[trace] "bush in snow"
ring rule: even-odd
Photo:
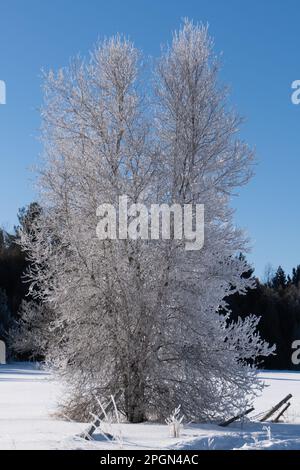
[[[180,437],[180,432],[182,423],[184,416],[180,414],[181,410],[181,406],[178,406],[171,414],[166,420],[167,425],[168,424],[170,432],[170,437],[172,437],[176,438]]]

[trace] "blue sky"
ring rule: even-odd
[[[42,101],[40,69],[58,68],[67,64],[70,57],[80,53],[85,56],[97,39],[118,32],[126,33],[146,54],[155,56],[159,54],[161,44],[170,40],[171,31],[178,27],[183,17],[209,23],[217,54],[222,52],[222,67],[221,79],[231,87],[231,103],[246,118],[240,135],[256,149],[257,161],[255,177],[233,202],[237,223],[246,229],[251,238],[252,252],[247,258],[255,265],[257,275],[262,276],[266,264],[270,263],[275,267],[280,264],[288,271],[300,261],[299,245],[300,235],[299,210],[300,183],[300,107],[291,103],[291,82],[300,78],[300,65],[298,47],[300,36],[300,2],[296,0],[164,0],[8,0],[0,0],[0,79],[7,83],[7,104],[0,106],[0,224],[9,229],[15,223],[17,210],[34,199],[30,168],[37,160],[41,147],[38,141],[39,115],[38,108]]]

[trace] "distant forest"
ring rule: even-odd
[[[228,304],[231,311],[230,320],[236,321],[239,317],[244,318],[251,314],[261,317],[258,327],[261,336],[271,344],[276,344],[276,355],[267,357],[258,366],[268,369],[300,369],[300,365],[293,365],[291,360],[293,340],[300,340],[300,264],[293,269],[291,274],[286,274],[280,265],[275,272],[270,271],[266,279],[262,281],[254,277],[254,270],[250,270],[243,275],[253,277],[255,281],[255,288],[249,289],[245,295],[235,294],[227,299]],[[24,278],[24,273],[28,267],[28,263],[24,254],[18,244],[20,229],[24,227],[28,228],[41,209],[36,203],[31,203],[28,208],[21,209],[18,214],[18,224],[14,229],[13,233],[8,233],[0,228],[0,339],[4,339],[9,344],[9,334],[10,330],[19,318],[19,308],[25,297],[28,301],[28,286]]]

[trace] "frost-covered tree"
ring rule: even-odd
[[[47,353],[49,344],[52,344],[55,339],[53,336],[56,329],[52,327],[53,323],[55,320],[54,312],[52,311],[45,305],[32,300],[23,300],[18,311],[18,319],[14,320],[8,333],[9,347],[12,355],[20,357],[28,357],[31,359],[40,359],[45,357]]]
[[[245,395],[251,399],[260,386],[255,369],[248,364],[258,356],[268,355],[272,351],[256,332],[257,319],[251,317],[233,324],[219,310],[226,311],[225,297],[236,292],[243,292],[252,282],[241,274],[249,269],[246,262],[234,255],[247,247],[243,235],[233,224],[229,198],[239,186],[247,182],[251,174],[252,152],[237,137],[239,118],[228,109],[225,90],[216,83],[218,68],[206,28],[186,21],[156,65],[151,84],[147,88],[140,54],[128,40],[118,36],[97,45],[88,62],[76,60],[67,68],[48,75],[45,84],[45,105],[43,110],[45,161],[40,173],[41,205],[43,209],[29,233],[24,231],[21,242],[29,257],[33,295],[48,303],[55,312],[56,334],[48,349],[48,356],[68,385],[69,401],[65,404],[68,415],[83,420],[96,403],[94,396],[104,397],[122,390],[122,399],[119,405],[129,420],[137,422],[150,417],[165,418],[180,404],[183,414],[190,419],[214,419],[225,416],[245,406]],[[118,204],[118,197],[127,194],[130,203],[205,204],[205,243],[202,250],[186,252],[183,241],[173,239],[160,241],[137,239],[99,240],[96,235],[97,207],[103,203]]]

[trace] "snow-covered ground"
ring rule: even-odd
[[[292,403],[282,423],[277,424],[252,422],[244,423],[243,427],[237,423],[225,428],[209,425],[185,425],[179,439],[170,438],[167,425],[147,424],[119,424],[107,425],[105,430],[115,435],[115,442],[107,441],[100,433],[96,433],[94,441],[86,442],[76,436],[86,429],[85,425],[57,419],[54,415],[61,390],[48,373],[27,363],[18,363],[0,367],[0,449],[124,449],[191,449],[195,450],[212,449],[300,449],[300,373],[288,372],[262,372],[261,377],[269,386],[256,401],[253,416],[260,412],[267,410],[289,393],[293,394]]]

